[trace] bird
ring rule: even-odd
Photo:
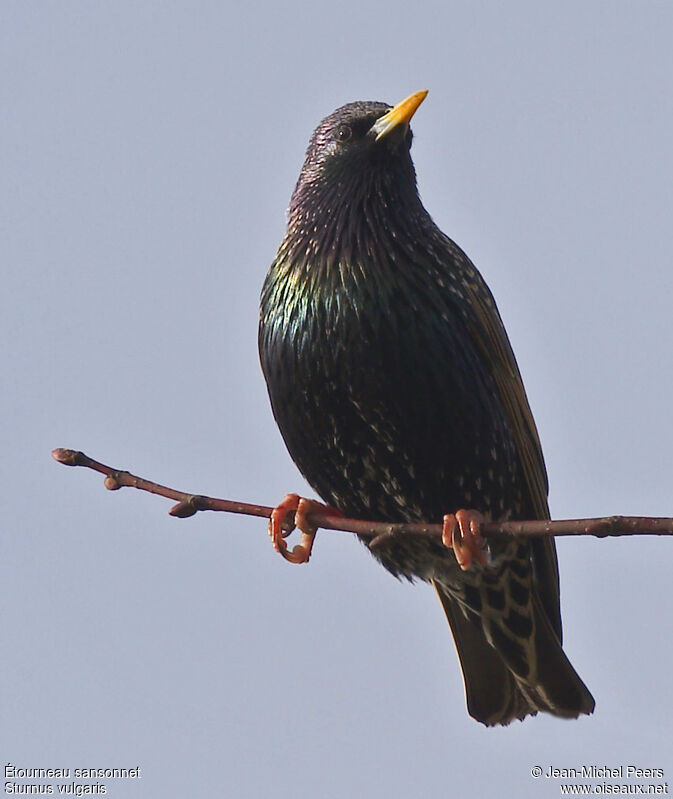
[[[314,510],[393,523],[443,520],[443,539],[395,534],[371,551],[393,576],[434,585],[454,637],[463,676],[468,714],[489,727],[545,712],[565,719],[593,713],[595,700],[563,652],[557,555],[553,538],[482,538],[483,521],[549,519],[547,473],[538,434],[517,363],[494,299],[482,276],[459,246],[439,229],[421,202],[411,152],[411,119],[428,93],[424,89],[394,105],[364,100],[343,105],[323,119],[312,134],[289,207],[286,232],[266,276],[261,293],[258,346],[273,414],[292,460],[325,504],[289,493],[270,515],[269,531],[275,548],[291,563],[307,562],[316,536],[309,517]],[[291,551],[284,540],[292,516],[303,537]]]

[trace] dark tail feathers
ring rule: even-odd
[[[543,712],[564,718],[573,718],[594,712],[594,699],[568,660],[537,597],[532,598],[535,621],[534,649],[536,656],[535,682],[520,678],[508,667],[502,655],[488,643],[478,621],[468,619],[457,601],[435,581],[435,586],[443,606],[455,640],[464,678],[468,711],[472,717],[488,726],[509,724],[512,720]]]

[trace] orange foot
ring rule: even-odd
[[[442,541],[445,546],[453,549],[460,568],[465,571],[469,569],[473,560],[483,566],[488,566],[488,555],[485,548],[486,544],[480,533],[480,525],[485,522],[485,518],[479,511],[460,509],[454,514],[446,514],[443,519]]]
[[[317,528],[308,521],[307,516],[312,513],[328,513],[332,515],[343,516],[338,510],[311,499],[301,498],[297,494],[289,493],[271,513],[268,529],[274,548],[289,562],[297,564],[308,562],[311,552]],[[301,531],[302,535],[300,544],[295,545],[291,552],[288,548],[284,539],[290,534],[295,527]],[[294,513],[294,524],[288,526],[287,517],[290,513]]]

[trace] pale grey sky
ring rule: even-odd
[[[521,368],[544,444],[555,518],[618,513],[673,515],[673,374],[671,212],[673,201],[673,5],[669,2],[416,2],[270,3],[25,2],[1,5],[3,364],[1,760],[22,767],[142,767],[142,782],[107,783],[109,796],[356,797],[399,799],[421,795],[558,796],[559,780],[531,777],[532,766],[630,765],[662,768],[673,783],[671,667],[670,539],[559,541],[566,652],[596,697],[596,714],[576,723],[543,717],[489,731],[468,718],[452,637],[431,589],[397,583],[347,534],[321,533],[309,567],[291,567],[272,551],[262,521],[211,513],[180,522],[167,516],[169,503],[128,490],[109,494],[94,474],[57,466],[48,454],[55,445],[79,448],[102,460],[186,490],[272,504],[290,490],[308,491],[286,452],[270,412],[255,348],[260,285],[283,233],[287,205],[312,127],[333,108],[358,98],[394,102],[422,87],[431,92],[414,119],[414,155],[422,198],[436,221],[475,261],[495,293]]]

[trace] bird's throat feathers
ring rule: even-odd
[[[293,194],[290,206],[287,233],[278,254],[277,263],[293,270],[318,272],[327,284],[336,271],[343,275],[343,270],[365,271],[373,281],[380,270],[388,271],[398,259],[408,260],[427,218],[416,189],[415,173],[409,158],[408,167],[392,171],[374,169],[350,170],[330,175],[330,180],[312,179],[304,172]]]

